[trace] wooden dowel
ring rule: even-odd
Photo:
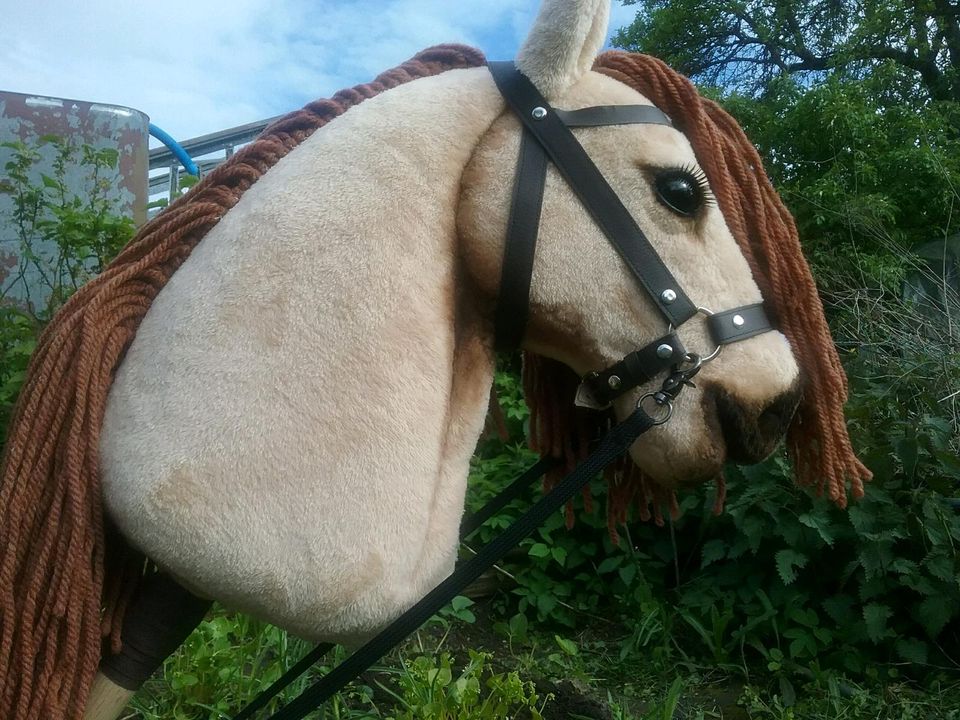
[[[94,680],[84,714],[84,720],[116,720],[120,715],[135,693],[117,685],[99,671]]]

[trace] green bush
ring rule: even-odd
[[[10,152],[12,158],[5,164],[6,178],[0,184],[0,193],[10,196],[13,211],[9,217],[0,217],[1,246],[13,247],[17,252],[0,256],[0,448],[4,440],[9,418],[39,333],[60,306],[83,284],[101,272],[106,265],[132,237],[135,228],[132,220],[117,213],[115,203],[109,199],[110,181],[103,176],[118,165],[118,152],[110,149],[97,150],[87,145],[76,146],[56,136],[44,136],[36,147],[19,141],[0,144]],[[53,147],[53,175],[39,174],[36,168],[43,146]],[[80,166],[82,174],[67,184],[68,168]]]
[[[523,544],[527,555],[505,568],[516,583],[504,613],[520,611],[536,621],[574,628],[595,615],[617,614],[629,628],[624,651],[643,650],[652,661],[668,664],[679,658],[725,665],[763,662],[772,672],[793,671],[799,668],[836,669],[861,677],[877,673],[876,663],[906,663],[918,677],[937,666],[949,666],[960,647],[960,519],[952,499],[960,483],[956,405],[942,400],[960,381],[960,348],[941,333],[916,331],[930,322],[920,311],[883,288],[887,268],[857,269],[861,297],[835,296],[830,309],[853,387],[847,415],[856,448],[876,476],[863,499],[844,511],[792,484],[790,466],[781,454],[758,466],[728,469],[727,512],[714,518],[710,488],[681,497],[682,517],[665,529],[637,523],[621,529],[621,545],[610,543],[603,512],[583,513],[581,504],[576,528],[568,532],[559,513]],[[476,458],[470,486],[470,506],[477,507],[530,461],[529,453],[514,445]],[[515,415],[519,400],[516,379],[501,373],[496,380],[506,408]],[[520,510],[518,502],[481,533],[490,536]],[[602,483],[593,486],[594,505],[602,508]]]

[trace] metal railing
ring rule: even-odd
[[[270,124],[283,116],[277,116],[271,118],[215,132],[182,142],[182,146],[196,162],[202,176],[223,162],[232,155],[236,148],[252,141]],[[184,171],[182,166],[169,149],[164,146],[149,151],[149,195],[152,202],[165,197],[168,201],[177,194],[180,187],[180,178]],[[221,152],[222,156],[208,158],[204,157]],[[154,170],[165,170],[154,175]]]

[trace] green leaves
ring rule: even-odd
[[[855,10],[841,3],[823,3],[810,0],[722,0],[702,4],[692,0],[635,0],[640,9],[633,23],[615,34],[613,42],[618,47],[650,53],[702,83],[731,87],[758,96],[789,74],[797,74],[807,86],[831,76],[856,76],[892,69],[900,79],[902,95],[919,100],[960,101],[960,81],[948,69],[951,58],[960,53],[960,41],[949,3],[910,3],[905,0],[865,0]]]
[[[776,553],[775,557],[778,574],[785,585],[789,585],[794,582],[797,578],[796,568],[802,568],[806,566],[808,559],[805,555],[790,549],[785,549]]]
[[[924,598],[921,602],[918,609],[919,619],[930,638],[934,638],[939,634],[949,620],[956,614],[957,604],[955,600],[945,595],[937,594]]]
[[[872,642],[878,643],[888,635],[887,621],[893,614],[893,610],[889,607],[885,605],[877,603],[869,603],[863,609],[863,617],[866,625],[867,635]]]
[[[10,216],[0,218],[0,228],[11,233],[0,240],[0,294],[0,444],[5,437],[8,420],[23,379],[30,355],[43,326],[79,286],[99,273],[133,235],[134,227],[131,219],[119,216],[115,204],[109,199],[100,172],[117,164],[118,154],[112,150],[96,150],[88,146],[74,147],[56,136],[43,136],[36,147],[18,141],[0,144],[13,158],[5,163],[6,176],[0,185],[0,191],[11,200]],[[38,172],[36,166],[45,145],[44,154],[54,153],[52,174]],[[72,167],[68,189],[68,167]]]

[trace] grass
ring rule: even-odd
[[[896,668],[885,668],[871,684],[858,684],[834,673],[767,671],[754,668],[716,667],[688,660],[671,666],[654,663],[631,643],[631,632],[590,626],[578,635],[559,635],[541,628],[525,627],[520,638],[515,623],[494,622],[481,607],[475,624],[441,616],[409,639],[400,649],[310,717],[316,719],[395,718],[399,720],[492,720],[499,718],[594,720],[868,720],[960,720],[960,676],[906,679]],[[310,646],[267,624],[217,610],[194,632],[182,648],[166,662],[162,672],[136,695],[123,718],[150,720],[199,720],[228,718],[306,652]],[[339,647],[307,678],[301,679],[268,708],[272,711],[302,691],[310,681],[347,655]]]

